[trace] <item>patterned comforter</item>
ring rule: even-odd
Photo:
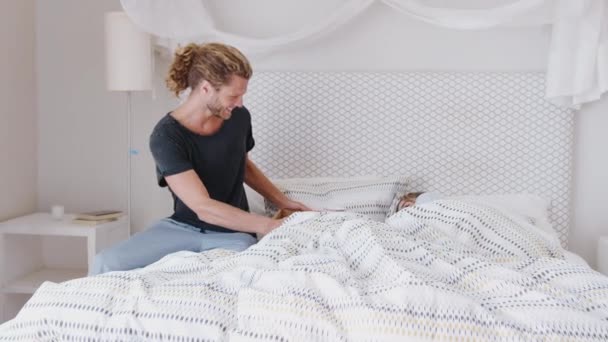
[[[563,340],[608,341],[608,278],[583,265],[566,262],[557,239],[537,229],[527,220],[481,205],[457,201],[438,201],[402,210],[384,223],[375,222],[363,216],[345,213],[296,213],[283,225],[246,251],[240,253],[218,250],[198,254],[187,252],[175,253],[146,268],[127,272],[115,272],[58,284],[46,282],[32,297],[15,319],[0,326],[0,341],[208,341],[225,340],[248,341],[349,341],[427,339],[450,340]]]

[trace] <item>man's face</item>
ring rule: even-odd
[[[243,95],[246,93],[247,89],[248,80],[239,76],[232,76],[228,84],[220,86],[219,90],[212,89],[212,96],[207,106],[213,115],[224,120],[230,119],[232,111],[235,107],[241,107],[243,104]]]

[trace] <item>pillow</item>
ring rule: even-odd
[[[409,184],[409,178],[401,176],[371,176],[367,177],[329,178],[296,178],[275,180],[274,184],[289,198],[303,203],[315,211],[342,210],[366,215],[377,221],[383,221],[391,203],[396,193],[404,192]],[[266,215],[273,216],[277,209],[272,202],[265,200]]]
[[[261,215],[266,215],[264,197],[254,190],[248,186],[249,185],[244,184],[245,191],[247,199],[249,206],[249,212]]]
[[[468,201],[492,206],[503,211],[523,217],[535,226],[539,228],[543,231],[557,237],[558,235],[550,222],[548,215],[549,215],[550,203],[541,197],[533,194],[519,193],[521,194],[476,195],[462,195],[445,197],[445,199],[451,199]]]

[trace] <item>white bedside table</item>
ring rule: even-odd
[[[603,236],[598,240],[597,251],[597,270],[603,274],[608,276],[608,236]]]
[[[35,213],[0,223],[0,306],[2,306],[0,322],[12,317],[21,306],[35,291],[44,281],[61,282],[86,276],[96,254],[103,249],[115,243],[128,238],[128,224],[126,216],[122,217],[115,221],[92,226],[72,224],[73,215],[67,215],[61,220],[53,219],[49,213]]]

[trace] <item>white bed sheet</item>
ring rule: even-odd
[[[567,261],[558,239],[530,228],[528,222],[488,207],[461,201],[437,201],[403,210],[384,223],[351,213],[296,213],[282,226],[242,253],[217,250],[201,253],[182,252],[173,254],[146,268],[127,272],[117,272],[56,284],[44,283],[14,320],[0,326],[0,340],[20,341],[86,339],[109,341],[122,340],[185,340],[200,339],[340,341],[427,339],[453,340],[458,339],[494,340],[497,336],[506,340],[561,340],[608,341],[608,278],[583,265]]]

